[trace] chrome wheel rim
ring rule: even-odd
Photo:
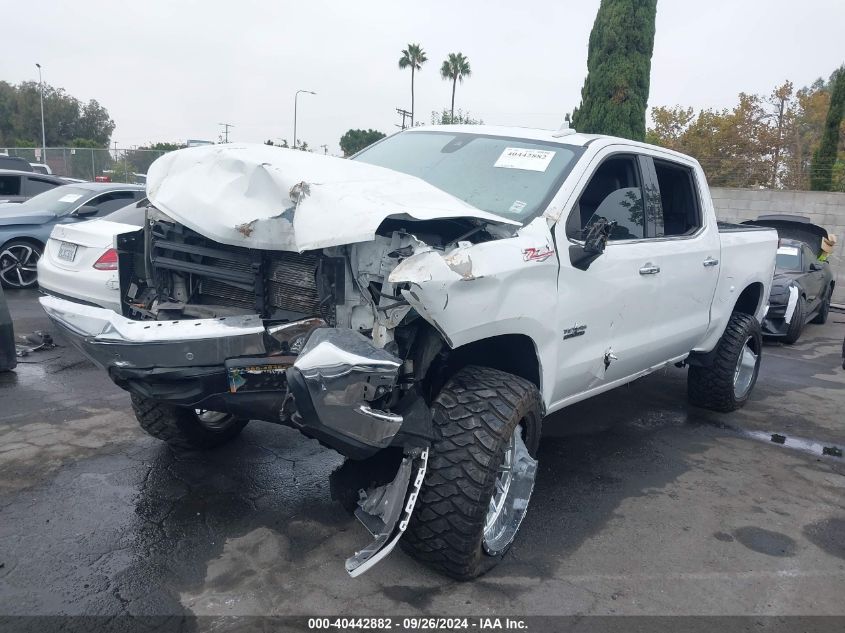
[[[496,555],[503,551],[513,540],[525,515],[536,477],[537,461],[530,455],[522,437],[522,425],[517,425],[507,444],[501,465],[498,470],[493,492],[490,499],[485,520],[482,543],[487,554]]]
[[[754,351],[752,347],[753,338],[749,336],[744,343],[736,364],[734,375],[734,393],[736,398],[742,398],[750,391],[756,370],[759,354]]]
[[[0,254],[0,278],[6,286],[17,288],[26,288],[35,284],[37,280],[37,263],[42,253],[33,246],[25,244],[14,244],[5,248]]]
[[[214,430],[219,430],[223,428],[228,424],[229,414],[215,411],[211,411],[203,409],[195,409],[195,412],[200,423],[205,427]]]

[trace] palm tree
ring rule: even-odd
[[[409,67],[411,68],[411,125],[413,128],[414,122],[414,75],[416,70],[421,70],[422,64],[426,62],[427,58],[425,53],[420,44],[408,44],[407,48],[402,50],[402,56],[399,61],[399,68],[402,69]]]
[[[454,121],[454,109],[456,85],[459,80],[463,84],[463,78],[471,76],[471,69],[468,59],[461,52],[449,54],[447,58],[443,63],[440,70],[441,77],[445,80],[452,80],[452,89],[451,112],[450,121]]]

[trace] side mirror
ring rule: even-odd
[[[73,212],[73,215],[79,217],[85,217],[98,214],[99,210],[96,206],[88,205],[83,205]]]
[[[617,223],[616,221],[608,221],[605,217],[600,217],[589,227],[583,246],[579,245],[571,245],[569,251],[571,264],[576,268],[586,271],[593,261],[603,253],[606,247],[608,239],[613,229]]]
[[[814,272],[823,270],[823,266],[824,265],[819,262],[811,262],[809,268],[809,270]]]

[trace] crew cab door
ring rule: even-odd
[[[644,187],[646,175],[641,157],[629,151],[620,151],[610,147],[597,154],[576,187],[573,204],[564,221],[556,224],[555,229],[561,264],[558,285],[557,333],[559,349],[556,385],[552,401],[561,406],[649,368],[661,360],[653,348],[656,305],[660,297],[662,278],[653,272],[654,258],[649,233],[653,228],[654,198]],[[583,244],[586,232],[599,216],[618,223],[609,236],[604,253],[594,259],[584,271],[573,265],[571,250]]]
[[[720,267],[720,240],[714,212],[708,190],[694,166],[657,154],[643,158],[646,175],[646,189],[651,197],[654,211],[652,235],[649,239],[649,261],[658,269],[654,276],[659,277],[658,290],[653,313],[652,350],[659,362],[676,358],[691,351],[703,338],[710,323],[710,309],[718,280]]]

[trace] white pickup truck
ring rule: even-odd
[[[332,491],[371,531],[375,541],[346,560],[353,577],[371,567],[399,542],[417,558],[458,579],[482,574],[503,556],[516,535],[533,491],[542,421],[553,412],[672,364],[687,364],[690,404],[726,412],[742,407],[756,382],[762,350],[759,320],[766,314],[778,239],[771,229],[718,225],[705,178],[696,160],[661,148],[612,137],[490,126],[446,126],[413,129],[390,136],[348,160],[265,146],[231,144],[186,149],[162,156],[149,170],[147,219],[143,229],[117,236],[122,314],[49,296],[40,301],[62,332],[130,393],[138,421],[147,432],[177,446],[208,449],[233,439],[250,419],[290,425],[350,458],[332,477]]]

